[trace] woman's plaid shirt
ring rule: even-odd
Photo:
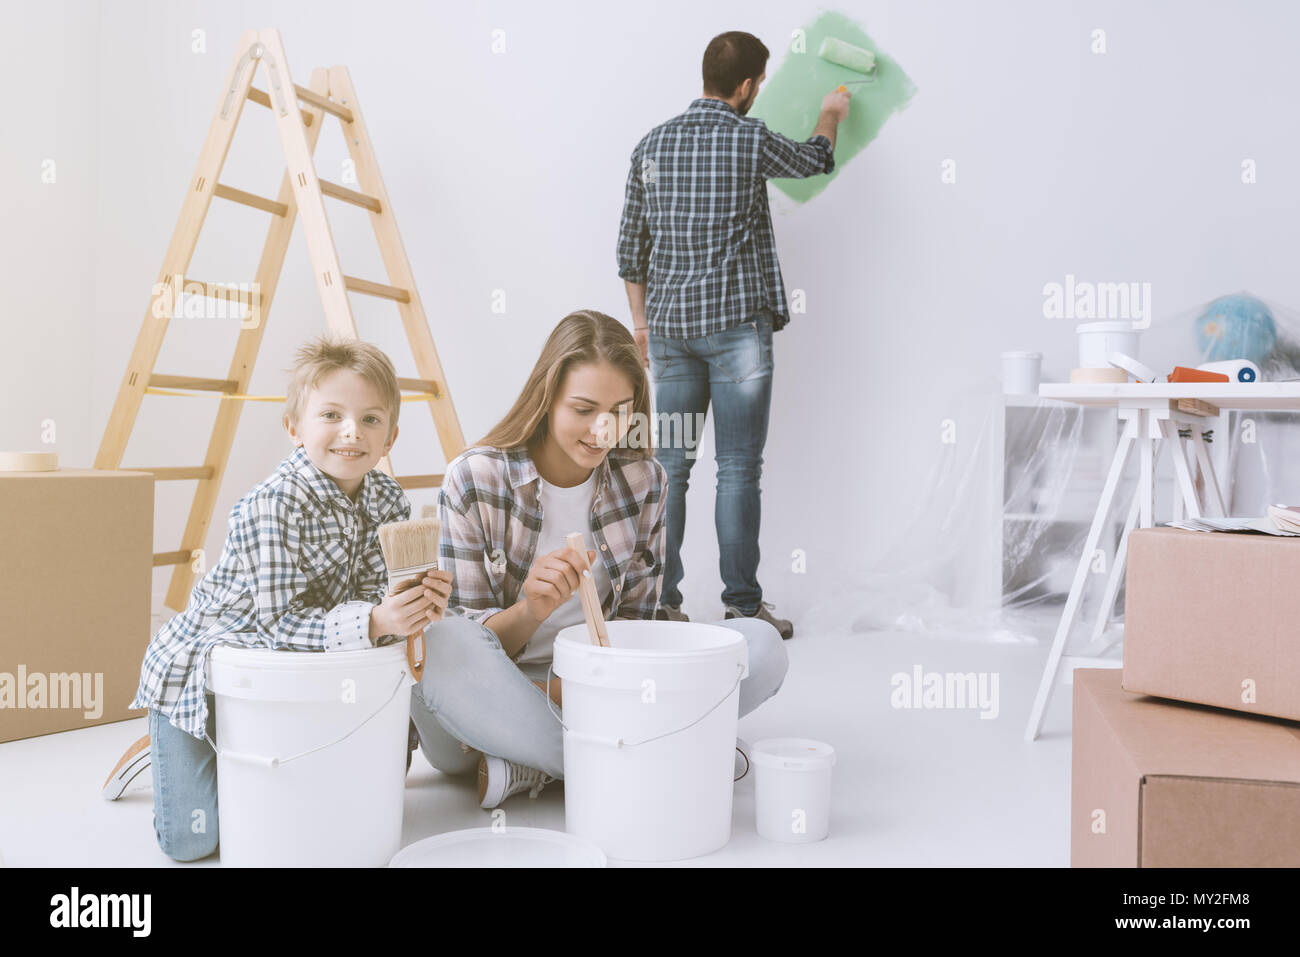
[[[466,450],[448,465],[439,498],[441,524],[440,566],[454,573],[448,610],[480,622],[514,604],[520,598],[522,585],[533,562],[544,515],[539,505],[539,474],[527,449],[502,449],[480,446]],[[656,611],[663,570],[666,502],[666,471],[654,457],[639,458],[625,449],[612,449],[599,467],[590,521],[591,532],[612,585],[605,618],[652,619]]]
[[[217,644],[317,652],[369,647],[369,611],[382,600],[387,588],[387,571],[377,537],[378,525],[410,518],[410,504],[398,483],[377,469],[367,473],[354,504],[329,477],[320,472],[300,446],[265,480],[241,498],[231,511],[225,545],[219,560],[193,590],[186,610],[162,626],[147,648],[137,692],[129,708],[153,708],[168,716],[172,724],[196,737],[203,737],[206,719],[205,670],[211,649]],[[397,639],[385,635],[377,644]]]

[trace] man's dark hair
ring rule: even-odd
[[[704,94],[730,98],[745,79],[757,79],[764,71],[769,55],[768,49],[757,37],[745,32],[733,31],[720,34],[710,41],[704,54],[702,68]]]

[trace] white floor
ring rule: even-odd
[[[782,845],[760,838],[755,830],[752,775],[736,785],[732,840],[721,852],[682,863],[692,866],[1068,866],[1070,685],[1059,685],[1037,743],[1026,743],[1022,735],[1047,650],[1046,642],[1035,646],[957,641],[906,634],[800,635],[786,643],[792,667],[780,693],[740,721],[740,736],[751,742],[770,736],[803,736],[827,741],[837,749],[830,838],[814,845]],[[157,847],[152,832],[152,792],[134,792],[115,803],[103,802],[98,789],[124,747],[147,730],[142,719],[0,744],[0,854],[8,866],[172,866]],[[468,779],[452,779],[432,769],[417,751],[407,782],[403,845],[445,831],[491,825],[489,813],[479,809]],[[996,718],[982,720],[976,710],[910,710],[891,707],[891,676],[920,666],[927,672],[985,672],[998,674],[1000,710]],[[563,790],[547,789],[534,801],[520,794],[504,804],[510,825],[563,829]],[[213,866],[216,856],[193,866]]]

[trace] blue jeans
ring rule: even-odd
[[[210,856],[218,847],[218,824],[216,754],[206,740],[198,739],[175,727],[158,711],[150,709],[148,719],[150,754],[154,793],[154,825],[156,837],[163,852],[176,861],[193,861]],[[207,694],[207,734],[216,742],[214,696]]]
[[[467,774],[476,770],[479,755],[468,753],[461,745],[540,770],[558,780],[563,778],[563,734],[546,694],[531,681],[546,681],[546,667],[530,667],[527,672],[510,660],[493,630],[459,615],[431,624],[426,630],[426,665],[421,681],[412,688],[411,713],[419,734],[421,748],[430,765],[448,774]],[[765,621],[749,618],[716,622],[745,636],[748,644],[749,673],[739,687],[739,715],[746,715],[779,690],[788,668],[787,652],[777,630]]]
[[[757,579],[761,509],[759,483],[769,418],[773,366],[771,313],[764,309],[734,328],[697,338],[671,339],[649,335],[649,350],[660,429],[657,456],[668,475],[665,568],[660,603],[679,607],[683,602],[679,587],[684,575],[680,552],[684,536],[688,480],[699,439],[698,430],[665,424],[702,418],[713,403],[717,474],[715,513],[723,602],[750,616],[759,610],[763,593]]]

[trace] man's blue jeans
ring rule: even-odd
[[[724,603],[750,616],[760,608],[763,593],[758,582],[761,466],[768,427],[773,366],[771,314],[764,309],[732,329],[692,339],[669,339],[650,334],[649,349],[659,427],[659,445],[655,454],[668,473],[665,566],[660,604],[681,606],[682,598],[679,587],[684,575],[680,552],[685,530],[687,484],[700,436],[695,426],[713,405],[717,481],[715,517]]]

